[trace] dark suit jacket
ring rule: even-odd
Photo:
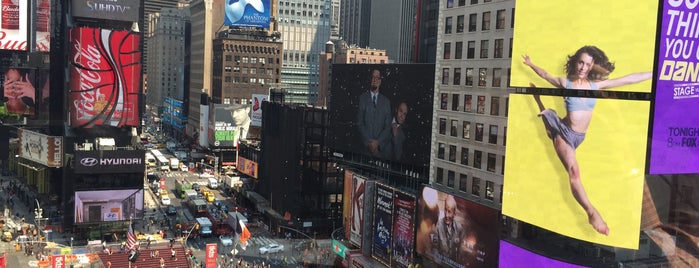
[[[391,140],[391,119],[390,100],[383,95],[379,94],[377,100],[377,104],[374,105],[371,97],[371,93],[368,91],[359,96],[359,108],[356,120],[357,126],[361,137],[362,143],[365,147],[365,151],[368,152],[368,148],[366,147],[371,139],[375,139],[379,141],[380,151],[379,156],[386,158],[388,157],[390,153],[389,149]]]

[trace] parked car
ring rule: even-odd
[[[231,246],[233,243],[233,241],[231,237],[230,236],[222,235],[219,238],[219,240],[222,246]]]
[[[272,253],[282,252],[284,250],[284,246],[279,244],[275,244],[273,243],[259,249],[259,253],[261,254]]]

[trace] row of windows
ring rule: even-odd
[[[503,58],[504,46],[504,39],[495,39],[493,49],[493,58]],[[481,40],[479,49],[479,59],[487,59],[490,55],[489,48],[490,44],[490,40]],[[458,41],[454,43],[453,59],[463,59],[464,50],[463,41]],[[476,45],[476,41],[467,41],[466,52],[466,59],[475,59]],[[452,59],[452,42],[444,42],[443,49],[443,59]],[[513,39],[509,39],[508,57],[512,58],[512,49]]]
[[[462,77],[462,68],[453,68],[453,80],[454,81],[450,80],[451,68],[443,68],[442,70],[441,85],[450,85],[450,81],[452,85],[461,85]],[[496,87],[509,86],[511,71],[510,67],[507,69],[507,73],[505,77],[507,83],[502,83],[503,73],[502,74],[503,68],[492,68],[492,78],[490,87]],[[487,85],[488,68],[478,68],[478,87],[486,87]],[[463,79],[465,86],[474,86],[474,68],[465,68],[465,79]]]
[[[454,6],[454,1],[456,0],[446,0],[446,7],[449,8],[453,8]],[[458,0],[458,6],[463,6],[466,4],[466,0]],[[478,0],[470,0],[470,4],[473,5],[474,5],[478,4]],[[483,3],[487,3],[493,1],[491,0],[483,0]]]
[[[445,170],[439,166],[436,171],[436,178],[435,182],[447,186],[451,188],[455,188],[456,180],[456,171],[447,170],[446,181],[446,185],[445,182]],[[472,176],[471,181],[471,186],[470,193],[474,196],[481,197],[481,183],[482,179],[474,176]],[[491,201],[494,201],[495,185],[492,181],[485,180],[485,189],[484,198]],[[468,185],[468,175],[460,173],[458,189],[460,191],[468,193],[469,192]],[[502,185],[500,185],[500,193],[499,200],[502,201]]]
[[[257,84],[264,85],[267,80],[264,79],[266,78],[248,77],[241,77],[235,76],[232,80],[230,76],[225,76],[224,78],[224,82],[231,82],[248,84]]]
[[[495,29],[500,30],[505,29],[506,22],[506,18],[507,14],[505,9],[501,9],[496,11],[496,20]],[[486,31],[490,30],[491,26],[491,11],[487,11],[482,13],[481,18],[481,31]],[[470,13],[469,16],[468,32],[476,32],[478,28],[477,25],[478,17],[478,13]],[[465,15],[458,15],[456,18],[456,26],[455,33],[463,33],[465,26]],[[454,32],[454,25],[452,16],[445,17],[445,27],[444,34],[450,34]],[[514,9],[512,9],[512,16],[510,26],[512,29],[514,25]]]
[[[233,73],[252,74],[260,74],[273,75],[275,71],[271,68],[251,68],[234,66],[234,67],[229,66],[225,66],[224,71],[228,73],[233,72]],[[279,69],[277,68],[275,73],[279,74]]]
[[[236,104],[248,104],[249,100],[247,99],[245,99],[233,98],[233,103]],[[223,104],[231,104],[231,98],[229,97],[225,97],[223,101]]]
[[[377,64],[384,64],[385,62],[386,61],[382,59],[382,60],[377,61],[377,59],[373,58],[374,59],[361,58],[361,60],[356,60],[356,58],[349,58],[349,63],[355,63],[370,64],[368,63]]]
[[[460,94],[453,93],[451,99],[451,111],[455,111],[474,112],[472,108],[472,95],[466,93],[463,98],[463,106],[461,102],[460,103],[461,98]],[[490,115],[496,116],[500,116],[500,97],[495,96],[491,96],[490,107]],[[486,96],[480,94],[477,98],[477,106],[475,112],[479,114],[485,114],[486,106]],[[449,102],[449,93],[441,93],[440,98],[440,110],[447,110]],[[509,98],[505,98],[505,107],[504,116],[508,116],[509,102]]]
[[[265,46],[265,47],[245,45],[224,44],[223,46],[223,50],[226,51],[240,52],[249,53],[256,53],[275,54],[279,54],[280,50],[278,48]]]
[[[461,147],[461,151],[459,153],[456,145],[449,145],[448,159],[445,159],[446,144],[442,143],[438,143],[438,158],[442,160],[447,160],[453,163],[457,163],[457,155],[460,155],[460,164],[464,166],[471,166],[477,169],[482,169],[482,165],[484,152],[479,150],[473,150],[473,156],[471,165],[469,165],[469,148]],[[494,173],[496,172],[496,162],[497,155],[494,153],[487,153],[486,171]],[[501,175],[504,175],[504,162],[505,160],[504,155],[500,157],[502,160],[500,164],[501,166]]]
[[[498,138],[498,125],[489,125],[488,142],[490,144],[497,144]],[[461,130],[462,128],[462,133],[461,137],[468,140],[471,139],[471,121],[462,121]],[[476,141],[483,142],[484,136],[484,123],[476,123],[476,132],[474,137]],[[449,135],[453,137],[459,137],[458,128],[459,130],[459,120],[453,119],[450,122],[450,131]],[[439,134],[446,135],[447,125],[447,118],[439,118]],[[502,143],[505,147],[506,145],[507,127],[505,125],[504,130]]]

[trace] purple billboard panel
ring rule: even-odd
[[[699,136],[699,117],[696,113],[690,112],[699,106],[699,44],[695,42],[699,35],[695,28],[697,20],[696,13],[697,5],[688,1],[677,1],[665,0],[663,5],[662,26],[660,32],[658,56],[657,84],[655,98],[653,131],[652,136],[650,164],[649,174],[688,173],[699,173],[699,148],[696,141]]]
[[[443,267],[497,267],[498,255],[498,212],[494,209],[445,193],[429,187],[424,187],[419,197],[417,212],[418,218],[416,238],[416,252],[428,259]]]
[[[392,216],[393,208],[393,188],[384,185],[378,184],[377,187],[374,218],[373,223],[373,233],[372,256],[381,262],[389,266],[390,266],[391,240],[392,226],[393,220]]]
[[[394,196],[393,221],[392,254],[392,267],[407,267],[413,260],[413,248],[414,244],[413,233],[414,226],[415,202],[414,196],[399,191],[395,191]]]
[[[581,268],[586,266],[579,266],[544,257],[516,246],[505,241],[500,241],[499,267],[547,267],[570,268]]]

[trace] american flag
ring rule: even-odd
[[[132,225],[133,224],[129,223],[129,230],[127,236],[127,244],[126,246],[128,250],[133,249],[137,241],[137,238],[133,230]]]

